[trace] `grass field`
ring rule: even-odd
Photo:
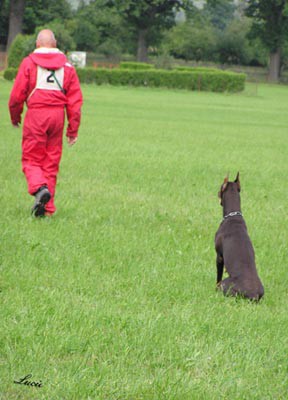
[[[56,201],[58,212],[53,218],[38,220],[29,216],[33,199],[26,193],[26,183],[21,171],[21,131],[11,128],[6,105],[12,84],[0,80],[1,115],[0,170],[1,241],[0,316],[0,399],[75,400],[89,399],[110,400],[194,400],[249,400],[288,399],[287,233],[288,121],[288,86],[248,85],[244,93],[233,95],[161,90],[83,86],[85,101],[78,143],[70,150],[65,143]],[[258,271],[265,288],[265,298],[258,305],[225,297],[215,291],[216,274],[214,236],[222,217],[217,194],[227,170],[233,178],[240,170],[242,209],[255,250]],[[14,384],[28,374],[32,374],[30,381],[42,382],[42,388]]]

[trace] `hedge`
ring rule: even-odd
[[[142,70],[153,69],[156,67],[152,64],[150,64],[142,62],[120,62],[119,68],[122,69],[138,70]]]
[[[220,72],[222,71],[216,68],[204,67],[189,67],[181,66],[177,66],[172,68],[174,69],[172,70],[180,71],[184,71],[193,72],[197,71],[198,72]]]
[[[13,41],[9,50],[8,55],[8,66],[11,67],[18,68],[20,64],[24,57],[25,57],[32,52],[35,47],[35,39],[34,35],[26,35],[18,34]]]
[[[150,70],[135,70],[115,69],[111,70],[103,69],[84,68],[77,70],[80,81],[84,83],[109,84],[113,85],[134,86],[163,87],[177,89],[200,90],[218,92],[238,92],[244,90],[246,75],[237,73],[221,71],[203,72],[196,71],[190,72],[186,71]]]
[[[6,69],[5,68],[3,75],[3,77],[7,80],[11,81],[15,78],[17,74],[18,68],[10,67]]]
[[[136,70],[96,68],[78,68],[77,72],[81,83],[95,83],[99,85],[104,84],[128,86],[167,87],[165,88],[181,89],[196,90],[218,92],[238,92],[244,90],[246,75],[244,74],[222,71],[189,71],[153,70]],[[13,80],[17,72],[17,68],[9,68],[4,71],[4,78],[8,80]]]

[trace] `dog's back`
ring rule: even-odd
[[[255,258],[253,246],[249,237],[244,219],[241,212],[240,203],[240,189],[239,172],[234,182],[224,181],[219,194],[223,208],[223,220],[215,236],[215,246],[217,254],[217,287],[223,290],[224,294],[236,295],[240,295],[250,299],[259,300],[264,294],[264,289],[257,272],[255,262]],[[229,277],[222,281],[223,270],[224,264]]]
[[[229,276],[228,278],[223,280],[220,285],[225,294],[237,295],[238,294],[251,299],[260,299],[264,294],[264,289],[257,272],[256,268],[254,251],[252,243],[249,237],[243,217],[240,216],[229,219],[223,221],[216,234],[215,241],[216,249],[220,250],[223,258],[226,270]]]

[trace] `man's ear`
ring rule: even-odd
[[[238,170],[238,172],[236,178],[234,182],[237,183],[238,190],[240,193],[241,188],[240,183],[240,174]]]

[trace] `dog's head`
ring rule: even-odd
[[[223,198],[224,194],[228,189],[228,188],[232,191],[237,190],[237,192],[240,192],[241,188],[240,184],[240,180],[239,175],[240,177],[239,171],[234,181],[234,182],[229,181],[228,173],[227,175],[224,179],[223,185],[222,183],[219,193],[218,191],[218,198],[219,196],[221,206],[223,206]]]

